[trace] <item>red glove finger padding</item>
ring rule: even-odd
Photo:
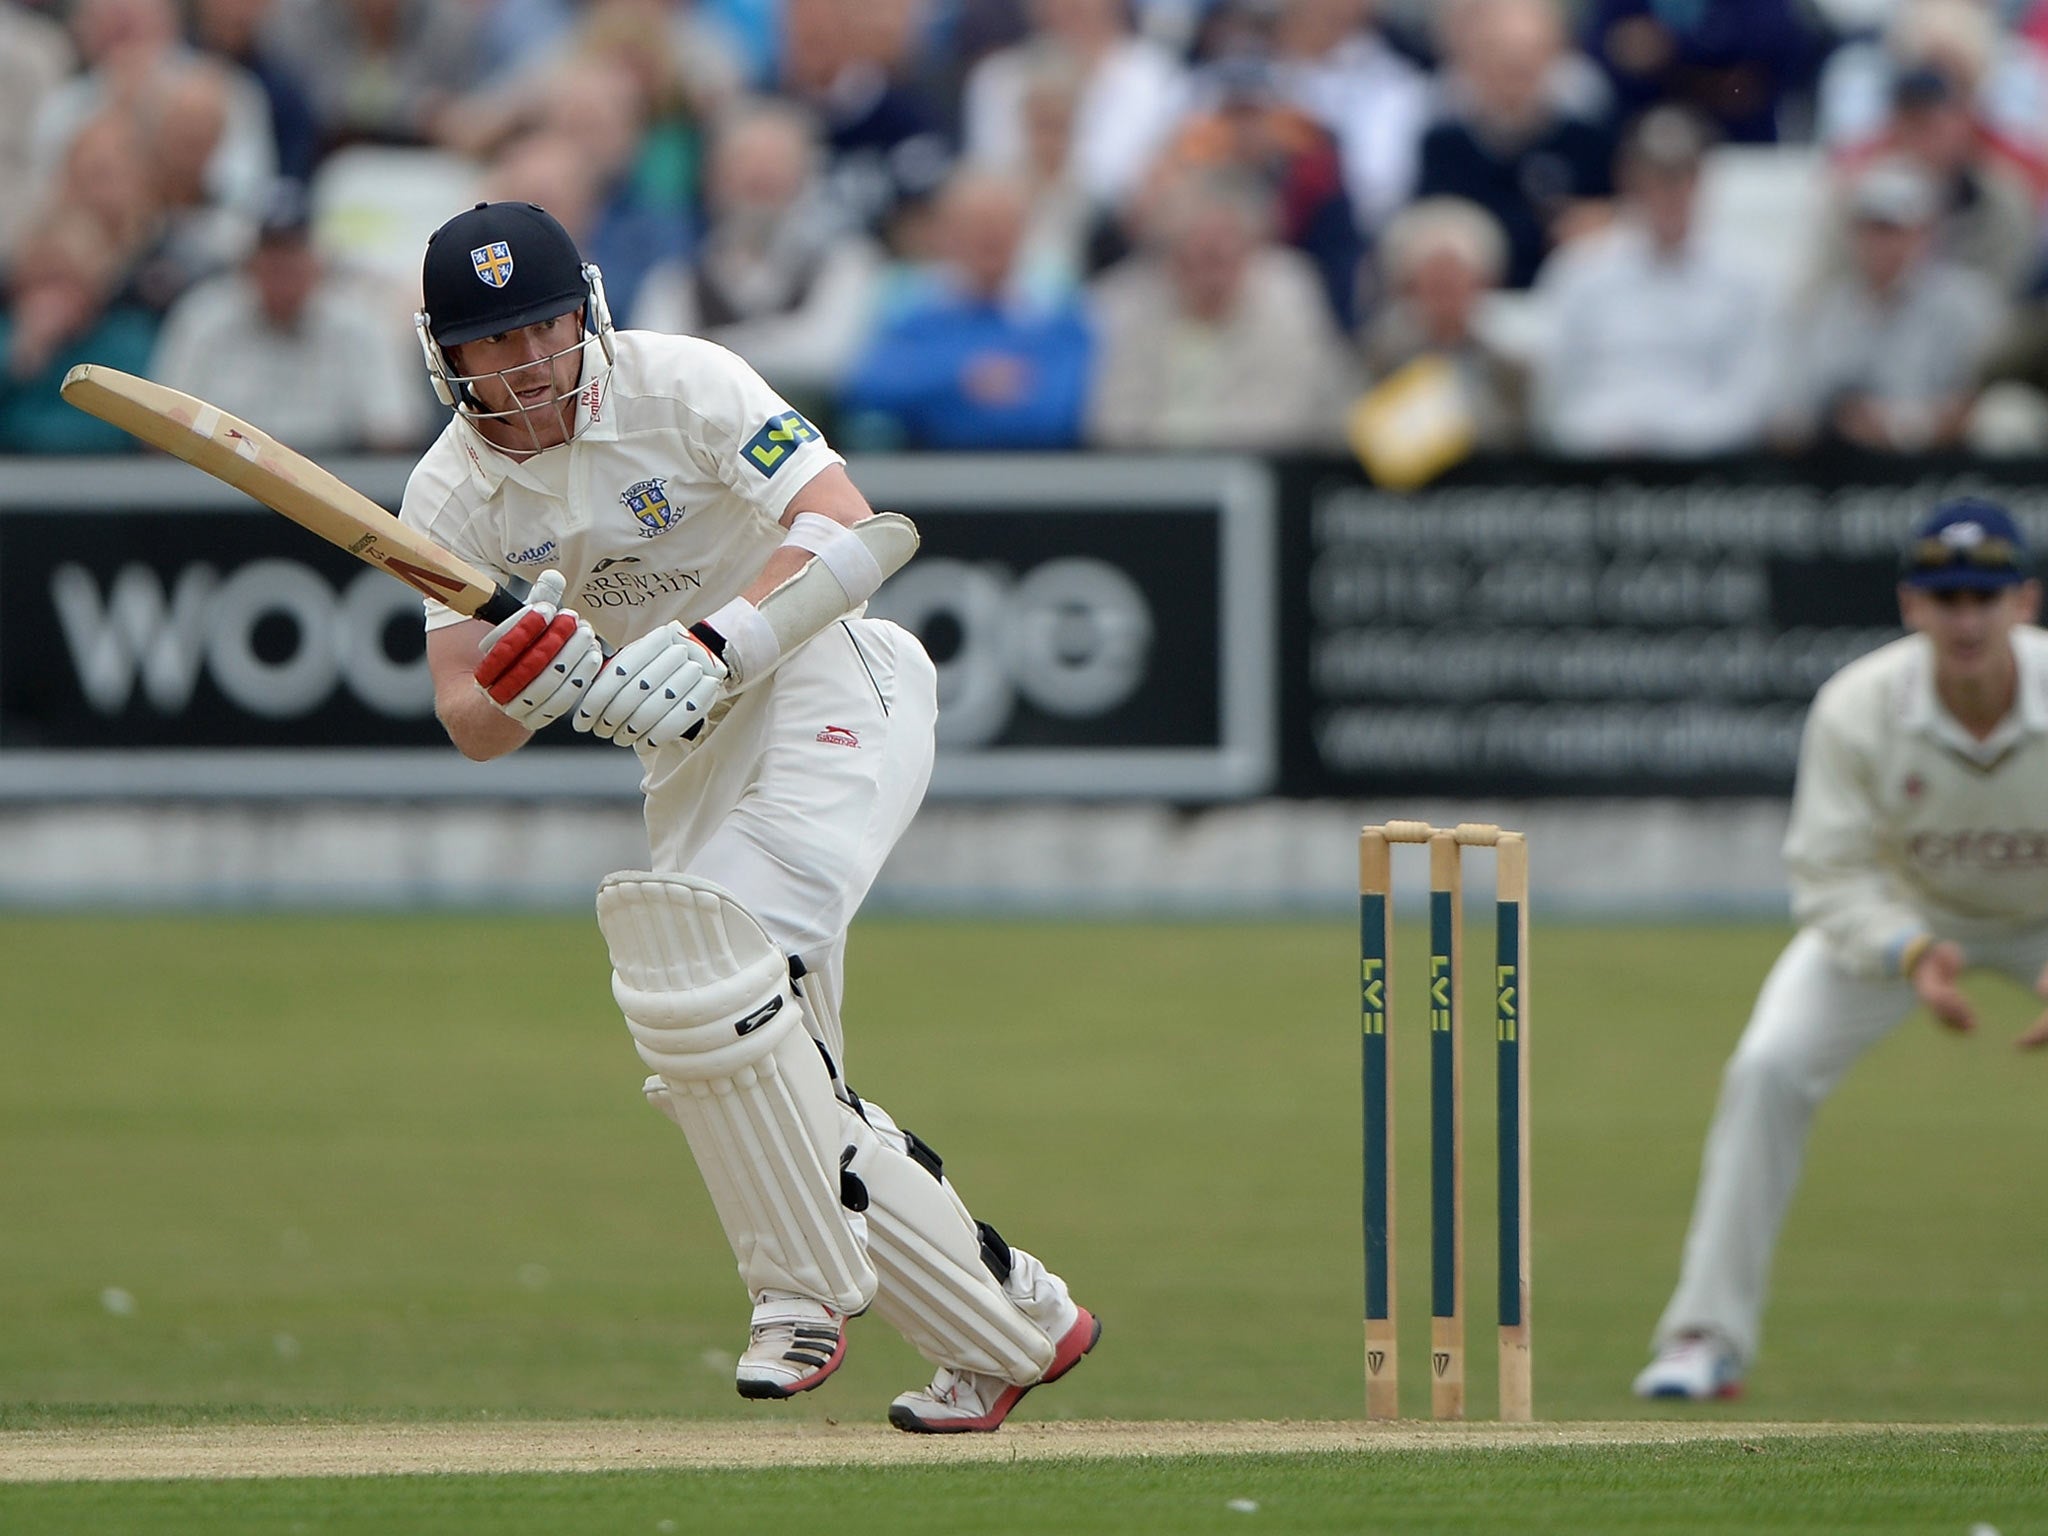
[[[499,679],[512,662],[528,648],[548,624],[548,620],[538,611],[528,611],[519,619],[478,663],[473,675],[480,686],[488,687]]]
[[[473,675],[497,703],[510,704],[558,655],[578,630],[579,620],[574,613],[559,614],[549,623],[537,612],[522,617],[480,661]]]

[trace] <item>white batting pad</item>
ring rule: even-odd
[[[1056,1342],[1078,1315],[1058,1278],[1021,1250],[1012,1250],[1018,1269],[1013,1276],[1036,1317],[1013,1299],[984,1262],[977,1225],[951,1186],[909,1155],[903,1134],[877,1105],[868,1104],[866,1115],[844,1108],[843,1135],[855,1150],[848,1169],[866,1186],[868,1252],[882,1279],[873,1307],[933,1364],[994,1375],[1021,1386],[1039,1381],[1054,1359]]]
[[[857,1231],[840,1202],[839,1106],[819,1051],[803,1027],[784,958],[758,924],[731,895],[709,882],[682,875],[629,871],[609,875],[599,888],[597,912],[614,968],[613,990],[642,1058],[658,1077],[648,1096],[684,1131],[751,1294],[773,1289],[815,1298],[853,1316],[866,1308],[878,1283]]]

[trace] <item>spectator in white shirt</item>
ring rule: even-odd
[[[415,447],[425,434],[426,412],[402,329],[377,306],[330,278],[310,243],[305,200],[296,184],[280,183],[267,205],[256,247],[239,269],[196,287],[173,307],[161,333],[149,372],[158,381],[200,397],[261,427],[294,449],[314,453]]]
[[[1737,451],[1761,442],[1772,402],[1771,359],[1765,295],[1753,278],[1719,252],[1695,225],[1699,172],[1707,136],[1698,121],[1682,108],[1659,107],[1644,115],[1618,157],[1619,216],[1611,227],[1560,250],[1546,265],[1536,290],[1548,340],[1537,360],[1536,401],[1538,436],[1555,451],[1575,456],[1697,456]]]
[[[1180,62],[1163,46],[1130,31],[1123,0],[1030,0],[1034,37],[990,55],[969,73],[962,101],[965,157],[986,167],[1014,174],[1025,170],[1028,154],[1024,100],[1031,72],[1032,43],[1049,43],[1072,52],[1085,76],[1074,127],[1072,148],[1074,179],[1099,206],[1114,207],[1132,191],[1186,107],[1188,84]]]
[[[1787,363],[1782,435],[1794,445],[1823,436],[1875,451],[1914,452],[1953,445],[1960,436],[1977,392],[1980,369],[2006,316],[2006,305],[1988,280],[1932,253],[1939,194],[1923,172],[1904,160],[1877,160],[1862,172],[1850,190],[1852,264],[1821,287],[1794,333]]]
[[[1337,137],[1346,189],[1363,232],[1381,227],[1408,199],[1414,187],[1420,141],[1432,113],[1433,93],[1428,77],[1392,47],[1373,25],[1376,0],[1282,0],[1273,37],[1280,94],[1318,119]]]
[[[1018,278],[1031,291],[1057,294],[1077,287],[1093,267],[1105,263],[1113,215],[1097,206],[1075,179],[1074,132],[1087,77],[1080,63],[1068,50],[1054,46],[1031,51],[1022,99],[1028,150],[1020,176],[1029,193],[1030,209],[1023,245],[1018,256]]]
[[[798,407],[810,410],[833,394],[867,337],[882,273],[882,253],[861,231],[848,229],[845,209],[826,191],[820,141],[810,115],[791,103],[761,97],[731,109],[715,128],[705,178],[709,224],[693,263],[667,262],[653,268],[630,315],[633,327],[702,336],[734,350]]]

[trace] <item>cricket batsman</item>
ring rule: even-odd
[[[848,1086],[841,1016],[847,926],[924,794],[934,757],[935,669],[915,636],[863,614],[865,601],[917,543],[906,518],[873,513],[822,436],[733,353],[702,339],[613,329],[600,276],[554,217],[530,204],[500,201],[457,214],[430,238],[416,326],[433,387],[454,417],[409,478],[402,519],[488,572],[531,579],[531,602],[496,628],[427,601],[427,650],[440,720],[466,757],[496,759],[559,719],[640,756],[652,869],[609,875],[596,898],[617,1000],[646,1067],[645,1097],[684,1131],[752,1301],[751,1333],[735,1375],[741,1396],[779,1400],[821,1385],[843,1360],[847,1319],[873,1307],[937,1368],[930,1384],[893,1400],[890,1422],[912,1433],[994,1431],[1031,1388],[1057,1379],[1093,1347],[1101,1328],[1042,1261],[969,1215],[934,1150]]]
[[[1854,1062],[1923,1003],[1942,1026],[1967,1035],[1977,1014],[1959,982],[1970,968],[1998,970],[2048,999],[2048,634],[2035,627],[2042,598],[2021,532],[2005,508],[1967,497],[1936,506],[1903,551],[1897,597],[1909,635],[1849,664],[1822,686],[1806,723],[1785,850],[1798,932],[1769,974],[1722,1081],[1676,1291],[1655,1330],[1655,1357],[1633,1383],[1638,1396],[1702,1400],[1735,1395],[1757,1351],[1771,1257],[1798,1178],[1812,1116]],[[2018,1036],[2023,1049],[2048,1044],[2048,1013]]]

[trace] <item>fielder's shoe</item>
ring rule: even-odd
[[[913,1433],[966,1433],[998,1430],[1016,1404],[1034,1387],[1056,1381],[1092,1349],[1102,1333],[1100,1322],[1084,1309],[1075,1306],[1075,1320],[1059,1340],[1052,1363],[1039,1381],[1021,1386],[992,1375],[940,1367],[930,1386],[900,1395],[892,1403],[888,1418],[895,1427]]]
[[[845,1354],[845,1320],[837,1310],[814,1300],[784,1293],[764,1292],[753,1310],[750,1344],[737,1363],[736,1382],[739,1395],[752,1399],[784,1399],[818,1386],[838,1368]]]
[[[1714,1334],[1697,1333],[1678,1336],[1666,1344],[1633,1382],[1634,1395],[1648,1399],[1678,1399],[1705,1401],[1737,1397],[1742,1389],[1741,1367],[1734,1350]]]

